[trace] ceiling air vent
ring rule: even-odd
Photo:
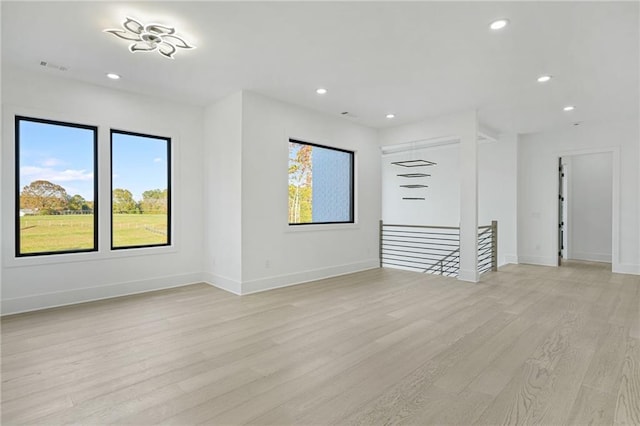
[[[47,68],[62,71],[68,71],[69,67],[52,63],[47,61],[40,61],[40,65]]]

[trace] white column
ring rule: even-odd
[[[478,130],[477,111],[470,112],[460,135],[460,266],[458,280],[474,282],[479,282],[477,241],[478,217],[478,151],[477,136]]]

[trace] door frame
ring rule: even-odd
[[[612,261],[611,265],[613,273],[618,271],[620,266],[619,249],[620,245],[619,243],[620,237],[619,233],[620,225],[620,147],[608,147],[606,148],[592,148],[557,152],[555,156],[555,164],[558,165],[561,158],[579,155],[606,153],[612,153],[612,250]],[[558,225],[556,222],[553,230],[555,237],[553,238],[554,244],[554,253],[557,255],[560,245],[558,239]],[[559,217],[559,207],[557,201],[555,204],[555,218]],[[559,179],[556,179],[557,184],[556,195],[560,193],[559,183]]]

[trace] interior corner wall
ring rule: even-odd
[[[202,128],[202,108],[183,105],[161,99],[132,94],[101,86],[87,84],[48,75],[44,71],[35,72],[2,68],[2,172],[1,183],[3,198],[1,215],[2,243],[1,297],[3,314],[25,311],[176,286],[202,281]],[[14,254],[14,135],[14,117],[17,113],[33,117],[98,126],[99,173],[99,252],[56,255],[15,259]],[[110,209],[109,158],[109,128],[171,137],[173,152],[173,247],[125,250],[116,253],[110,251],[109,222]]]
[[[204,250],[203,263],[204,279],[211,284],[237,294],[241,294],[242,270],[241,242],[242,234],[242,113],[242,92],[237,92],[206,108],[204,115],[204,145],[203,149],[204,173]]]
[[[638,166],[640,133],[638,118],[623,121],[575,126],[559,130],[520,136],[518,150],[518,254],[520,262],[553,266],[557,264],[557,220],[558,160],[559,156],[615,149],[619,150],[618,164],[614,164],[614,169],[619,168],[619,208],[617,237],[618,243],[617,251],[619,259],[613,259],[613,272],[640,274],[640,249],[638,240],[640,221],[639,201],[640,193],[640,179]]]
[[[245,91],[242,102],[243,115],[242,134],[242,294],[378,267],[378,247],[380,208],[380,165],[376,131],[338,117],[333,117]],[[355,206],[356,224],[288,226],[288,144],[289,138],[348,150],[355,151]]]

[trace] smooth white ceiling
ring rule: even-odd
[[[384,127],[477,107],[482,122],[499,130],[523,133],[570,125],[574,122],[605,121],[639,116],[639,8],[637,2],[169,2],[2,2],[2,66],[33,70],[143,94],[150,94],[198,105],[208,105],[237,90],[246,89],[337,116],[344,110],[360,117],[354,121],[373,127]],[[199,47],[192,51],[179,51],[173,61],[154,53],[129,53],[126,42],[101,31],[106,28],[117,28],[127,14],[142,21],[175,25],[178,32]],[[508,17],[512,24],[499,33],[488,29],[489,22],[500,17]],[[39,66],[41,59],[70,68],[63,72]],[[535,81],[543,73],[553,74],[553,80],[543,86]],[[123,79],[114,82],[105,78],[107,72],[120,73]],[[330,91],[324,96],[315,95],[315,88],[323,86]],[[576,111],[563,113],[562,106],[576,104]],[[396,113],[396,120],[385,119],[387,112]]]

